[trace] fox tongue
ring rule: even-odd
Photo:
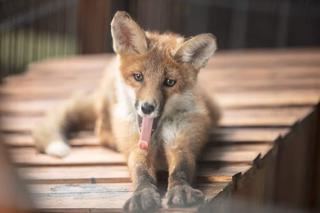
[[[155,119],[151,118],[143,117],[141,126],[141,130],[139,142],[138,144],[141,149],[147,150],[151,139],[151,135],[153,123],[153,120]]]

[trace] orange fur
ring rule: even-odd
[[[38,126],[34,131],[35,141],[40,150],[56,156],[63,156],[67,142],[65,138],[67,132],[77,126],[79,121],[88,124],[95,124],[95,131],[102,143],[123,153],[126,157],[135,190],[133,195],[126,203],[124,209],[131,212],[138,211],[148,211],[161,206],[160,197],[156,184],[156,170],[167,168],[169,172],[169,180],[167,197],[169,206],[186,206],[196,204],[204,198],[201,192],[191,187],[191,183],[196,169],[196,161],[197,157],[207,141],[209,129],[218,124],[219,110],[216,104],[205,95],[197,83],[197,74],[215,50],[215,41],[213,36],[208,34],[199,35],[187,40],[176,34],[161,34],[153,32],[145,32],[124,12],[117,12],[111,24],[114,49],[118,56],[106,73],[105,77],[100,86],[89,101],[86,97],[75,99],[50,114],[43,123],[47,125]],[[155,103],[156,107],[155,112],[149,115],[159,119],[157,128],[153,134],[151,143],[148,151],[138,148],[139,130],[137,117],[141,115],[138,104],[143,101]],[[143,81],[138,81],[132,76],[139,72],[143,77]],[[175,84],[169,87],[164,84],[167,79],[173,79]]]

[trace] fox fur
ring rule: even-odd
[[[168,207],[181,207],[195,205],[203,200],[202,192],[192,187],[191,183],[195,173],[197,157],[207,141],[209,130],[217,125],[220,115],[219,108],[201,89],[197,82],[197,76],[200,69],[204,67],[217,48],[215,38],[212,34],[202,34],[187,39],[179,35],[170,33],[161,34],[154,32],[146,32],[125,12],[120,11],[115,14],[111,24],[113,47],[117,57],[108,68],[100,86],[90,95],[79,95],[47,114],[46,118],[35,127],[33,134],[36,146],[39,151],[58,157],[62,157],[68,154],[70,150],[67,140],[69,132],[88,126],[94,126],[96,133],[102,144],[106,145],[121,152],[125,155],[134,187],[134,192],[132,196],[124,205],[124,210],[130,212],[150,211],[161,207],[161,199],[157,188],[156,173],[159,169],[167,169],[169,175],[167,197]],[[139,127],[137,116],[145,116],[141,110],[141,105],[145,102],[153,102],[156,107],[150,116],[158,119],[158,125],[153,134],[149,150],[140,149],[137,144],[139,139]],[[176,83],[172,86],[165,86],[164,82],[171,78]],[[143,76],[143,81],[137,81],[134,76],[137,72]]]

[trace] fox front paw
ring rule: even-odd
[[[196,205],[196,204],[200,204],[204,200],[204,196],[202,192],[199,190],[195,189],[190,186],[186,184],[182,185],[177,185],[173,187],[168,191],[166,196],[167,198],[167,203],[169,207],[186,207]]]
[[[159,193],[155,187],[147,187],[145,188],[134,192],[133,196],[131,198],[127,200],[124,206],[124,211],[127,212],[152,212],[161,207],[161,198]]]

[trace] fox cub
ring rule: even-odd
[[[168,182],[167,201],[168,207],[181,207],[194,205],[202,201],[204,197],[203,193],[191,186],[195,171],[197,157],[207,141],[209,130],[218,123],[219,115],[219,110],[215,103],[208,98],[199,87],[197,80],[198,71],[205,66],[208,60],[216,50],[216,42],[214,36],[210,34],[201,34],[187,39],[175,34],[168,33],[162,34],[144,31],[126,12],[119,11],[115,14],[111,23],[111,30],[113,41],[113,47],[117,57],[108,68],[105,77],[95,92],[88,96],[77,96],[58,108],[48,113],[45,119],[35,127],[33,134],[37,148],[42,152],[59,157],[65,156],[70,150],[67,141],[68,133],[91,124],[95,127],[96,133],[102,143],[121,152],[125,155],[134,187],[134,192],[132,196],[124,205],[124,210],[130,212],[150,211],[161,207],[161,199],[157,188],[156,171],[166,169],[169,175]]]

